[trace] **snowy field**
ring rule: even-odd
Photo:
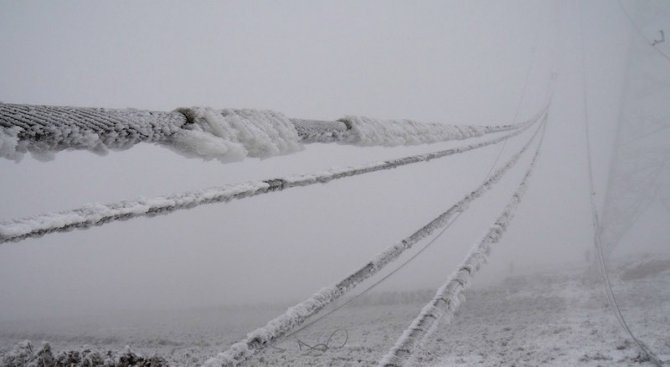
[[[641,360],[635,346],[625,338],[612,313],[608,309],[602,284],[581,267],[510,276],[493,286],[475,288],[466,293],[466,299],[451,325],[441,325],[414,362],[421,366],[572,366],[609,366],[652,365]],[[145,356],[161,355],[172,366],[197,366],[282,311],[286,305],[257,305],[247,307],[161,312],[132,312],[102,317],[89,315],[67,320],[37,320],[0,324],[0,353],[3,357],[22,340],[30,339],[38,350],[42,340],[49,341],[55,354],[62,350],[83,350],[85,345],[102,353],[108,350],[121,351],[128,345],[135,352]],[[360,299],[301,332],[255,356],[247,365],[253,366],[374,366],[434,292],[429,290],[408,293],[378,293]],[[665,361],[670,359],[670,309],[670,261],[647,260],[620,266],[615,271],[614,285],[624,313],[633,331]]]

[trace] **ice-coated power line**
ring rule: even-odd
[[[377,366],[384,367],[400,367],[408,365],[417,349],[423,342],[436,328],[442,319],[450,320],[461,303],[462,291],[468,287],[475,274],[486,261],[490,253],[492,245],[499,242],[513,218],[517,208],[526,191],[529,179],[532,174],[540,152],[544,135],[544,130],[531,162],[522,180],[506,206],[482,240],[474,246],[459,267],[437,291],[434,297],[422,310],[400,337],[395,344],[381,360]],[[545,129],[545,123],[541,128]]]
[[[411,256],[405,260],[385,275],[368,286],[360,292],[340,304],[306,323],[299,328],[284,336],[283,339],[293,336],[317,323],[325,318],[350,304],[371,291],[404,268],[432,246],[457,220],[463,212],[458,212],[434,237]],[[527,71],[519,102],[515,111],[515,115],[512,121],[516,121],[523,100],[525,95],[525,90],[528,83],[532,60]],[[492,164],[487,171],[485,178],[491,177],[490,176],[501,157],[503,149],[510,140],[505,140],[502,145]],[[553,85],[554,76],[552,75],[550,82],[550,86],[547,96],[548,101],[551,101],[553,94]]]
[[[474,126],[416,122],[412,120],[383,120],[353,116],[345,117],[337,121],[321,121],[289,118],[278,112],[263,110],[241,109],[227,109],[219,110],[203,107],[181,108],[171,112],[55,106],[8,104],[0,103],[0,158],[19,160],[27,151],[39,159],[51,159],[55,153],[64,150],[87,150],[102,154],[112,150],[125,150],[141,142],[156,143],[170,148],[186,156],[207,159],[218,159],[225,162],[242,160],[247,157],[267,157],[301,150],[304,143],[324,143],[337,142],[343,144],[393,146],[432,143],[453,140],[461,140],[493,133],[518,129],[525,124],[511,124]]]
[[[470,151],[500,142],[520,134],[546,114],[546,106],[541,112],[522,127],[504,135],[488,140],[459,147],[384,161],[370,163],[352,167],[330,169],[324,172],[291,176],[217,187],[145,199],[129,200],[109,204],[92,203],[79,208],[65,211],[43,214],[25,218],[0,221],[0,243],[11,241],[18,241],[28,238],[41,236],[52,233],[99,226],[111,222],[145,216],[152,216],[166,214],[179,210],[188,209],[205,204],[224,202],[297,187],[329,182],[333,180],[394,168],[410,164],[428,161]]]
[[[635,336],[625,319],[621,311],[614,293],[607,268],[605,256],[602,244],[602,230],[596,200],[596,193],[594,181],[591,144],[589,128],[590,116],[589,118],[588,85],[586,70],[586,65],[583,9],[580,14],[581,67],[582,81],[582,105],[585,139],[585,149],[588,172],[588,183],[593,232],[593,240],[596,250],[598,261],[598,266],[604,281],[609,304],[622,329],[626,332],[639,348],[643,355],[658,367],[662,367],[663,363],[656,355],[642,340]],[[632,22],[620,1],[619,2],[620,6]]]
[[[535,130],[533,134],[519,151],[503,166],[487,179],[478,187],[437,217],[398,243],[387,248],[370,261],[336,284],[324,288],[305,300],[290,308],[283,314],[270,321],[264,326],[249,333],[245,339],[232,345],[229,349],[208,360],[204,367],[234,367],[248,359],[257,352],[300,327],[308,319],[316,314],[354,288],[380,271],[420,241],[448,224],[455,215],[466,210],[469,204],[481,196],[498,182],[509,169],[515,165],[523,154],[530,146],[538,134],[541,127]],[[546,114],[542,114],[542,122],[546,121]]]

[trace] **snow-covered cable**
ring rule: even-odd
[[[187,156],[207,159],[218,159],[224,162],[242,160],[247,157],[258,157],[262,158],[295,152],[303,149],[298,135],[291,121],[282,114],[271,111],[265,111],[245,109],[234,109],[214,110],[210,108],[194,107],[177,110],[186,116],[189,122],[162,143]]]
[[[531,162],[522,180],[506,206],[482,240],[474,246],[458,268],[436,292],[434,297],[422,310],[400,337],[395,344],[381,360],[378,365],[384,367],[401,367],[407,365],[417,349],[423,342],[436,328],[442,319],[450,321],[462,301],[462,293],[469,285],[475,274],[486,261],[490,253],[492,245],[499,242],[513,218],[517,208],[526,191],[529,179],[532,174],[538,158],[544,135],[544,131]]]
[[[423,123],[411,120],[383,120],[359,116],[349,116],[339,120],[345,123],[350,129],[350,134],[341,142],[366,146],[390,146],[423,144],[454,140],[460,140],[477,137],[492,133],[511,130],[524,126],[533,122],[535,117],[518,124],[510,125],[468,126],[448,125],[436,123]]]
[[[660,359],[644,342],[634,335],[622,313],[615,296],[607,268],[601,237],[602,233],[596,200],[596,195],[593,172],[591,144],[589,129],[589,124],[588,81],[587,83],[585,48],[583,16],[583,9],[580,13],[581,68],[582,80],[583,114],[586,155],[588,171],[588,178],[590,205],[592,217],[593,235],[593,239],[598,259],[598,265],[604,280],[608,301],[622,329],[626,332],[639,348],[643,355],[658,367],[662,367],[663,363]],[[625,10],[619,1],[619,4],[625,13]]]
[[[398,243],[387,248],[370,261],[336,284],[324,288],[305,300],[290,308],[283,314],[270,321],[264,326],[249,333],[245,339],[232,345],[229,349],[208,360],[204,367],[233,367],[237,366],[257,352],[300,327],[305,321],[354,288],[377,273],[420,241],[448,224],[455,215],[466,210],[469,204],[482,195],[497,183],[501,178],[519,159],[538,135],[539,127],[520,151],[510,158],[508,162],[487,179],[478,187],[437,217]]]
[[[344,122],[338,121],[309,120],[305,119],[290,118],[291,121],[302,142],[306,144],[311,143],[328,143],[341,142],[346,140],[350,134],[350,130]]]
[[[156,143],[169,147],[186,156],[207,159],[218,159],[225,162],[241,160],[248,156],[264,158],[275,155],[290,153],[302,149],[300,138],[291,121],[281,114],[270,111],[243,109],[232,109],[216,110],[198,107],[186,108],[173,112],[160,112],[129,110],[0,104],[0,156],[18,161],[24,153],[29,152],[38,158],[51,159],[55,152],[67,149],[83,149],[103,154],[110,150],[125,150],[140,142]]]
[[[273,155],[290,153],[301,149],[301,144],[338,142],[342,144],[367,145],[401,145],[431,143],[441,141],[458,140],[522,128],[525,123],[480,126],[432,124],[406,120],[395,120],[383,121],[369,118],[353,117],[335,121],[323,121],[287,118],[283,114],[271,111],[244,109],[232,109],[216,110],[204,107],[182,108],[172,112],[144,111],[132,109],[112,109],[10,104],[0,103],[0,157],[18,161],[27,151],[39,159],[52,159],[55,153],[64,150],[87,150],[102,154],[112,150],[125,150],[141,142],[157,143],[171,148],[187,156],[205,159],[216,159],[226,162],[240,160],[246,157],[268,157]]]
[[[32,237],[38,237],[46,234],[86,228],[102,225],[110,222],[144,216],[151,216],[170,213],[179,210],[192,208],[200,205],[228,201],[291,188],[329,182],[333,180],[379,171],[467,152],[500,142],[522,133],[531,125],[528,125],[521,129],[514,130],[506,135],[460,147],[384,161],[343,168],[335,168],[322,172],[236,184],[150,198],[144,198],[105,204],[94,203],[75,209],[38,215],[25,218],[9,220],[0,222],[0,242],[17,241]]]
[[[411,256],[405,260],[385,275],[368,286],[360,292],[333,308],[321,314],[317,317],[286,335],[282,338],[287,338],[296,334],[310,327],[325,318],[350,304],[357,299],[368,293],[394,275],[405,267],[433,245],[457,220],[464,211],[460,211],[450,218],[450,219],[436,235]],[[485,178],[489,178],[495,167],[495,162],[487,172]],[[499,159],[501,154],[497,154],[496,163]],[[503,144],[507,143],[507,139]]]
[[[282,338],[288,338],[306,329],[339,310],[345,307],[371,291],[404,268],[434,244],[457,220],[463,212],[462,211],[455,214],[451,219],[434,237],[411,256],[405,260],[381,278],[371,284],[360,292],[335,307],[320,315],[316,318],[311,320],[306,324],[286,335]]]
[[[161,142],[176,132],[187,122],[185,116],[179,113],[172,113],[134,110],[116,110],[110,109],[22,105],[0,103],[0,141],[4,141],[0,150],[0,157],[18,161],[27,151],[39,159],[52,159],[54,153],[66,149],[81,149],[103,154],[110,150],[126,150],[140,141],[154,143]]]

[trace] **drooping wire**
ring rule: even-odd
[[[589,129],[588,90],[586,71],[584,30],[583,7],[579,16],[580,26],[581,54],[582,84],[583,94],[583,114],[588,172],[588,179],[590,203],[591,208],[593,232],[593,240],[595,245],[598,258],[599,267],[605,283],[608,300],[613,311],[621,326],[625,331],[641,350],[642,354],[658,367],[662,367],[663,363],[650,349],[647,345],[634,335],[623,315],[615,297],[609,275],[607,270],[606,261],[601,241],[601,229],[596,201],[596,194],[593,174],[592,153]]]
[[[323,353],[331,349],[338,349],[342,348],[347,344],[349,337],[348,331],[345,329],[335,329],[330,335],[325,342],[312,345],[308,344],[303,341],[298,339],[298,345],[301,352],[304,348],[307,352],[318,352]],[[344,340],[338,345],[332,345],[333,340],[338,333],[344,333]]]

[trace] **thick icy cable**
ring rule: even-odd
[[[298,143],[331,142],[362,145],[390,145],[427,143],[479,136],[486,134],[523,128],[529,121],[512,125],[463,126],[419,123],[407,120],[384,121],[359,117],[346,118],[339,121],[322,121],[298,119],[288,119],[277,112],[238,109],[218,110],[198,107],[171,112],[55,106],[6,104],[0,102],[0,133],[3,139],[0,157],[18,161],[27,151],[39,159],[51,159],[57,151],[79,149],[104,154],[110,150],[125,150],[141,142],[160,143],[190,157],[228,161],[239,160],[245,157],[265,157],[293,152],[302,148]]]
[[[18,162],[22,157],[22,148],[20,147],[18,135],[21,130],[22,129],[18,127],[14,126],[9,128],[0,127],[0,157],[10,159]]]
[[[459,297],[469,285],[474,275],[486,261],[492,245],[499,242],[513,218],[517,208],[526,190],[529,179],[536,164],[542,143],[541,139],[530,164],[521,182],[503,211],[480,242],[474,246],[459,267],[437,291],[434,297],[423,309],[379,363],[380,367],[400,367],[408,364],[415,352],[437,326],[442,318],[446,316],[447,320],[451,320],[460,303]]]
[[[334,180],[430,160],[466,152],[500,142],[522,133],[527,127],[497,138],[461,147],[385,161],[344,168],[335,168],[321,172],[212,188],[146,199],[129,200],[107,204],[92,203],[77,209],[39,215],[31,217],[0,222],[0,242],[17,241],[32,237],[38,237],[49,233],[88,228],[119,220],[125,220],[137,217],[167,214],[177,210],[188,209],[204,204],[223,202],[291,188],[329,182]]]
[[[10,146],[3,143],[0,152],[0,157],[19,159],[24,153],[29,152],[39,159],[50,159],[55,152],[67,149],[81,149],[103,154],[110,150],[126,149],[140,142],[160,142],[181,129],[186,120],[185,116],[179,113],[156,112],[148,111],[93,108],[22,105],[0,103],[0,130],[5,129],[0,134],[7,135],[7,129],[16,129],[17,144],[13,145],[14,151],[9,151]]]
[[[477,137],[496,132],[511,130],[526,126],[537,120],[544,111],[525,122],[513,125],[488,125],[484,126],[458,125],[451,125],[435,123],[424,123],[411,120],[383,120],[359,116],[348,116],[339,120],[345,123],[350,129],[350,133],[345,138],[344,143],[371,146],[381,145],[386,146],[413,145],[431,143],[453,140],[460,140]]]
[[[403,253],[424,238],[428,236],[448,223],[451,217],[460,211],[464,211],[468,204],[490,189],[519,159],[535,139],[539,128],[517,154],[473,191],[464,198],[432,221],[397,244],[390,247],[381,253],[372,260],[336,284],[323,289],[311,297],[291,308],[284,314],[272,320],[262,327],[248,334],[244,340],[234,344],[227,350],[210,359],[205,363],[205,367],[234,367],[251,357],[254,353],[294,330],[308,319],[358,285],[379,272],[388,264],[399,257]]]
[[[140,142],[158,143],[166,145],[187,156],[228,161],[240,160],[248,156],[261,158],[290,153],[302,149],[297,132],[292,123],[283,115],[274,112],[242,109],[217,111],[207,108],[197,108],[183,109],[179,112],[155,112],[130,109],[124,110],[93,108],[0,104],[0,134],[2,141],[0,148],[0,157],[18,160],[26,151],[41,159],[50,159],[55,152],[68,149],[82,149],[104,154],[109,150],[120,150],[127,149]],[[16,144],[8,144],[15,140]],[[7,136],[13,137],[8,141]]]
[[[344,122],[338,121],[328,121],[312,120],[291,118],[290,120],[293,124],[300,138],[302,143],[323,143],[342,142],[346,141],[351,133]]]
[[[277,155],[291,153],[303,149],[298,134],[291,121],[282,114],[271,111],[267,111],[244,109],[234,109],[214,110],[210,108],[198,107],[178,110],[188,118],[189,122],[167,140],[166,144],[185,155],[199,157],[205,159],[218,159],[225,162],[243,160],[246,156],[265,158]]]

